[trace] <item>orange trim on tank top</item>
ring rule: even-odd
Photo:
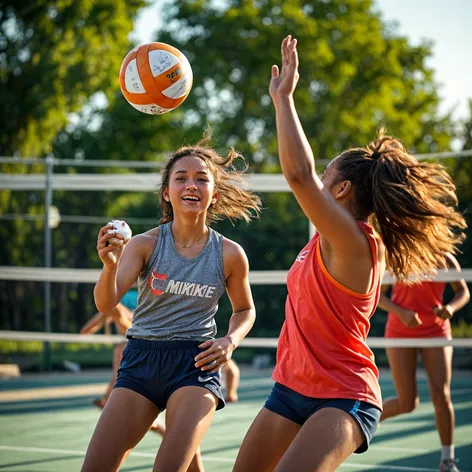
[[[316,256],[319,262],[322,271],[325,276],[331,283],[344,292],[355,297],[364,299],[365,298],[369,298],[372,294],[374,290],[375,286],[375,277],[377,272],[376,268],[377,262],[376,257],[371,282],[371,286],[369,292],[365,294],[363,293],[356,292],[346,287],[336,280],[333,277],[328,271],[324,264],[321,254],[321,240],[319,237],[318,240],[315,244],[317,245],[316,250]],[[372,253],[372,247],[369,240],[369,246]],[[372,254],[373,260],[375,256]]]

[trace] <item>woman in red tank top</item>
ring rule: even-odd
[[[381,281],[386,265],[400,281],[410,274],[429,273],[433,268],[433,256],[439,255],[439,264],[444,266],[446,252],[454,252],[466,223],[455,208],[444,203],[453,200],[455,185],[441,166],[418,162],[398,140],[382,134],[366,147],[346,150],[329,164],[320,180],[315,171],[313,154],[296,112],[293,95],[298,79],[298,57],[295,40],[289,36],[282,41],[282,72],[274,65],[269,89],[275,108],[281,169],[301,207],[318,232],[299,254],[288,274],[287,285],[286,317],[278,343],[277,362],[273,377],[276,382],[269,398],[249,429],[235,463],[234,472],[295,471],[333,472],[353,452],[364,452],[377,427],[382,406],[374,357],[366,342],[372,316],[378,303]],[[415,248],[413,256],[404,248]]]
[[[453,443],[454,423],[454,411],[450,395],[453,350],[452,346],[427,348],[387,348],[386,351],[398,397],[385,399],[381,421],[413,410],[419,405],[416,377],[417,359],[419,351],[428,378],[431,397],[435,409],[436,423],[442,447],[440,471],[458,470],[454,463],[454,447]],[[451,338],[450,317],[468,303],[470,296],[466,282],[461,279],[450,283],[455,293],[451,301],[444,305],[443,296],[446,284],[426,281],[410,285],[398,283],[393,286],[391,299],[382,292],[378,306],[389,312],[386,327],[385,338]],[[450,268],[460,271],[460,265],[454,256],[448,254],[447,258]]]

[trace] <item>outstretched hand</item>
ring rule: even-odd
[[[296,48],[297,44],[297,40],[288,35],[282,42],[281,48],[282,64],[280,73],[277,65],[272,65],[272,76],[269,89],[269,93],[273,99],[284,96],[291,96],[295,89],[299,79],[298,66],[298,53]]]

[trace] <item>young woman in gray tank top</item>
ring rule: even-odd
[[[153,470],[170,472],[187,470],[216,411],[224,406],[221,385],[220,369],[230,360],[233,351],[250,330],[255,320],[255,310],[248,279],[248,262],[244,251],[237,243],[225,238],[207,225],[213,221],[224,218],[241,218],[247,221],[260,210],[260,198],[235,184],[244,174],[229,166],[238,155],[233,149],[224,157],[208,146],[208,136],[195,146],[183,147],[172,154],[164,167],[160,195],[163,216],[161,225],[118,246],[109,243],[110,238],[120,236],[106,233],[110,226],[102,227],[98,235],[97,250],[104,267],[94,292],[97,309],[106,313],[112,310],[131,286],[137,282],[139,292],[138,305],[127,333],[129,340],[124,352],[115,387],[103,411],[89,445],[82,471],[116,471],[129,453],[143,437],[159,413],[166,408],[167,430],[156,457]],[[215,315],[218,308],[218,300],[226,290],[231,302],[232,312],[227,335],[216,339]]]

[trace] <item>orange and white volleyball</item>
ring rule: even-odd
[[[137,46],[129,52],[123,61],[120,71],[120,84],[123,95],[132,106],[143,113],[152,114],[161,114],[171,111],[180,105],[188,95],[192,87],[193,77],[191,66],[184,54],[174,47],[164,43],[154,42]]]

